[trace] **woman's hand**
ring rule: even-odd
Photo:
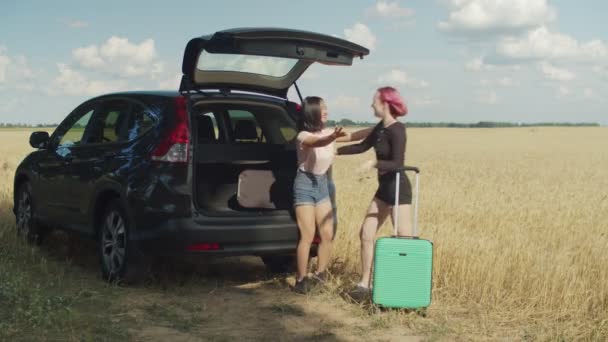
[[[344,137],[348,134],[345,132],[344,132],[342,127],[335,127],[335,128],[331,135],[334,138],[332,139],[337,139],[343,137]]]

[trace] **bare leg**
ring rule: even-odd
[[[315,230],[315,207],[311,205],[300,205],[295,208],[297,223],[300,233],[300,237],[297,248],[297,281],[301,281],[307,274],[308,270],[308,263],[311,245],[314,238]]]
[[[325,271],[329,263],[331,256],[333,233],[333,215],[332,206],[330,200],[325,202],[321,203],[315,207],[316,225],[318,228],[320,240],[318,255],[318,265],[317,274]]]
[[[367,213],[360,231],[361,247],[362,274],[361,281],[361,285],[369,286],[371,274],[371,270],[373,261],[374,245],[378,228],[380,227],[390,212],[390,207],[385,203],[380,200],[374,198],[369,205]]]
[[[399,205],[398,210],[398,236],[413,236],[412,224],[411,213],[411,205],[407,204],[402,204],[404,205]],[[394,218],[392,215],[391,218],[394,228]],[[393,210],[393,207],[390,209]]]

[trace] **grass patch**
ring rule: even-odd
[[[114,295],[121,292],[120,288],[104,284],[98,279],[89,279],[70,271],[66,263],[62,264],[48,259],[42,250],[30,246],[16,237],[13,224],[4,219],[0,223],[0,340],[13,341],[31,340],[36,341],[56,340],[67,341],[98,341],[125,340],[131,338],[126,329],[129,319],[114,319],[118,312],[113,301]]]
[[[157,323],[182,332],[191,332],[197,325],[201,323],[202,319],[193,314],[179,314],[175,309],[155,303],[144,307],[144,310],[149,318],[153,320]]]

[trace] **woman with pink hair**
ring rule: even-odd
[[[407,114],[407,108],[397,89],[390,87],[383,87],[378,89],[374,95],[372,106],[374,114],[380,121],[366,138],[360,143],[338,148],[337,153],[342,155],[363,153],[373,147],[376,154],[376,160],[366,163],[366,167],[375,167],[378,172],[379,185],[374,197],[370,203],[360,231],[362,271],[361,279],[353,291],[349,293],[354,300],[361,300],[370,295],[370,283],[374,246],[377,231],[391,211],[395,203],[396,173],[401,171],[400,180],[399,203],[399,216],[403,218],[399,220],[398,235],[403,236],[411,236],[410,207],[412,200],[412,191],[410,181],[400,169],[404,166],[406,135],[405,125],[396,119]]]

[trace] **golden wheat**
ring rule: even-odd
[[[469,339],[489,339],[507,336],[520,339],[602,339],[608,332],[608,128],[590,128],[424,129],[409,129],[406,163],[421,167],[420,222],[421,236],[432,240],[435,246],[433,303],[429,310],[430,318],[413,324],[420,329],[433,329],[442,324],[452,334]],[[372,151],[362,155],[338,157],[333,171],[338,191],[339,229],[335,249],[335,259],[343,265],[340,269],[349,276],[359,271],[358,230],[366,208],[375,190],[376,182],[374,175],[353,172],[361,162],[374,156]],[[0,215],[9,215],[12,204],[12,179],[15,167],[30,149],[27,140],[29,130],[0,130]],[[390,232],[385,226],[381,234]]]

